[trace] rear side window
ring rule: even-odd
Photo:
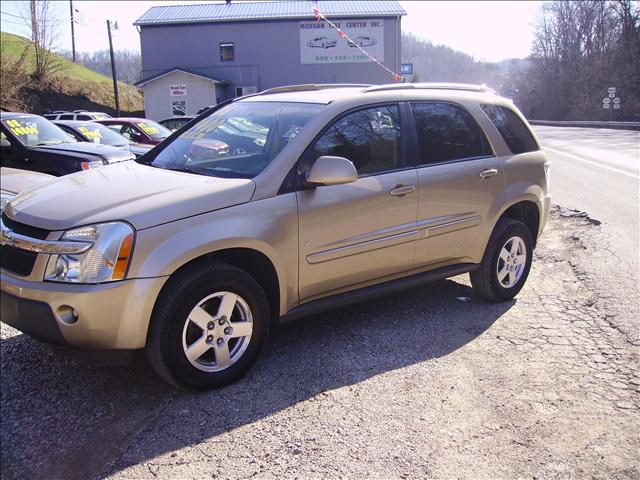
[[[74,118],[74,114],[62,114],[59,119],[62,120],[73,120]]]
[[[400,168],[400,159],[401,135],[398,106],[393,106],[380,106],[360,110],[342,117],[319,138],[314,147],[315,158],[326,155],[345,157],[353,163],[360,176],[375,174]]]
[[[505,142],[513,154],[516,154],[540,150],[534,138],[528,128],[514,112],[505,107],[494,105],[482,104],[481,108],[489,118],[502,136]]]
[[[92,117],[88,115],[78,115],[77,118],[77,120],[92,120]]]
[[[426,165],[469,158],[474,158],[492,155],[483,132],[473,117],[465,110],[459,106],[447,103],[437,103],[416,103],[411,105],[416,127],[417,138],[420,150],[419,164]]]

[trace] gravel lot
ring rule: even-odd
[[[1,478],[52,478],[350,478],[565,478],[569,477],[640,478],[640,367],[634,325],[617,323],[618,312],[638,309],[638,298],[601,297],[598,284],[615,280],[615,272],[602,279],[588,269],[589,257],[607,254],[597,226],[587,218],[555,210],[542,238],[528,284],[514,302],[492,305],[472,295],[466,275],[307,319],[277,329],[251,375],[229,387],[200,395],[175,391],[158,380],[143,361],[130,368],[92,368],[48,353],[46,348],[3,324],[1,332]]]

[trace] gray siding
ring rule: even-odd
[[[177,100],[186,100],[187,104],[187,115],[195,115],[198,110],[205,106],[216,104],[216,84],[212,81],[182,72],[173,72],[148,83],[143,87],[144,95],[145,117],[153,120],[158,121],[172,116],[172,101]],[[181,96],[170,96],[170,85],[175,85],[177,84],[183,84],[187,85],[187,95]]]
[[[299,20],[214,23],[148,26],[140,27],[143,79],[175,67],[186,68],[227,82],[225,99],[235,96],[235,86],[255,86],[260,90],[283,85],[311,83],[370,83],[375,84],[392,83],[392,78],[378,66],[372,63],[363,63],[304,65],[300,63],[300,52]],[[400,18],[384,18],[384,64],[398,73],[400,65]],[[235,62],[220,62],[219,47],[220,42],[233,42],[235,47]]]

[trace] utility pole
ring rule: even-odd
[[[72,59],[75,64],[76,61],[75,41],[74,30],[74,17],[73,0],[70,0],[70,7],[71,29],[72,51]]]
[[[116,73],[116,69],[114,55],[112,40],[111,28],[111,24],[109,20],[106,20],[109,40],[110,53],[112,74],[113,80],[113,84],[116,110],[118,118],[120,116],[119,97]],[[114,28],[117,28],[117,22],[116,24]]]

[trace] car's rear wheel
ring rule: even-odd
[[[165,288],[154,311],[147,344],[148,356],[156,371],[167,381],[186,388],[203,389],[221,386],[239,379],[254,363],[268,335],[270,321],[266,296],[258,283],[244,271],[230,265],[214,264],[191,267],[179,273]]]
[[[502,219],[495,227],[488,244],[480,267],[469,274],[473,288],[480,295],[487,299],[494,301],[499,301],[511,299],[521,290],[525,283],[531,267],[533,252],[532,236],[527,226],[522,222],[512,219]]]

